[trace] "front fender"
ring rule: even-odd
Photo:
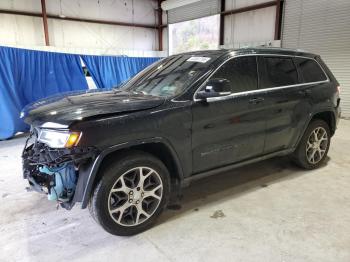
[[[87,167],[82,167],[79,178],[78,184],[82,185],[81,186],[80,195],[76,201],[82,202],[82,207],[83,209],[87,207],[93,188],[94,183],[99,170],[103,161],[108,155],[117,151],[139,145],[143,145],[153,143],[161,143],[165,145],[169,150],[175,162],[177,169],[179,173],[179,177],[182,182],[183,178],[183,170],[176,152],[167,139],[160,137],[151,138],[122,143],[110,147],[102,151],[97,157],[92,164]]]

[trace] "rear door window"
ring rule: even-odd
[[[259,64],[260,80],[261,78],[260,88],[269,88],[285,86],[299,84],[298,78],[298,74],[292,58],[290,57],[263,57]]]
[[[316,61],[312,59],[300,58],[296,57],[298,58],[295,58],[295,62],[298,68],[302,79],[304,83],[315,82],[327,80],[327,78],[325,74]]]

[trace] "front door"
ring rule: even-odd
[[[264,101],[259,95],[258,88],[256,56],[246,56],[240,57],[232,58],[221,66],[209,79],[227,79],[230,83],[232,94],[225,97],[220,97],[214,101],[209,102],[203,101],[195,101],[192,110],[193,114],[192,135],[193,172],[196,173],[227,165],[257,156],[262,154],[264,145],[265,133],[265,122]]]

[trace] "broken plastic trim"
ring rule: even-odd
[[[95,159],[99,152],[95,147],[74,147],[69,149],[65,148],[61,149],[53,149],[35,139],[34,143],[28,144],[34,134],[33,131],[25,143],[25,147],[22,153],[23,167],[23,177],[28,180],[30,187],[29,189],[41,193],[48,194],[49,199],[56,200],[63,207],[70,210],[74,205],[76,201],[79,201],[79,196],[76,196],[76,187],[79,183],[80,167],[83,165],[88,165]],[[70,185],[67,189],[62,179],[61,167],[66,167],[71,166],[75,171],[76,177],[75,182],[75,186]],[[62,191],[58,192],[53,192],[57,194],[57,199],[50,198],[51,190],[57,190],[56,183],[61,180],[56,180],[56,175],[58,179],[61,178],[63,186]],[[48,173],[44,170],[55,170],[54,175]]]

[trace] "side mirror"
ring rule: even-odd
[[[210,79],[206,84],[205,88],[197,93],[196,98],[199,99],[203,100],[207,100],[207,98],[212,98],[217,97],[226,96],[231,94],[231,88],[230,81],[226,79],[220,78],[216,78],[214,79]]]

